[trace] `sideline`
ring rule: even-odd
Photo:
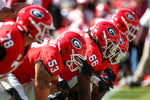
[[[111,90],[107,92],[102,99],[103,100],[109,100],[110,97],[111,99],[111,97],[122,89],[122,85],[116,85],[116,87],[115,85],[113,89],[109,89]]]

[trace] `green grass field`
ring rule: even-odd
[[[123,87],[121,90],[108,99],[109,100],[150,100],[150,87],[136,87],[132,88],[128,87]]]

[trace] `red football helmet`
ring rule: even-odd
[[[94,26],[90,28],[90,35],[91,37],[94,41],[100,48],[100,51],[103,51],[101,52],[103,55],[103,57],[108,58],[113,55],[116,51],[118,47],[118,44],[120,40],[120,34],[118,28],[110,22],[108,21],[102,21],[98,23]]]
[[[135,33],[136,30],[138,30],[138,18],[136,14],[132,11],[128,9],[123,8],[125,9],[120,9],[116,11],[115,12],[112,17],[112,20],[114,23],[119,29],[121,31],[125,34],[130,42],[134,40],[136,36]]]
[[[40,42],[41,42],[44,37],[47,36],[49,37],[50,36],[49,31],[50,33],[50,29],[54,29],[52,16],[51,15],[45,8],[37,6],[29,6],[25,7],[19,11],[17,18],[17,21],[15,21],[19,24],[18,27],[19,28],[27,32],[28,34],[29,32],[29,36],[35,39]]]
[[[87,46],[86,42],[83,37],[79,34],[75,32],[69,31],[67,31],[59,35],[57,39],[56,40],[56,44],[57,44],[63,60],[65,65],[67,65],[72,72],[78,70],[79,66],[82,66],[82,61],[81,63],[80,59],[85,60],[86,60]]]
[[[127,37],[121,32],[120,33],[121,38],[120,36],[120,38],[119,47],[116,52],[113,56],[109,58],[112,65],[115,64],[119,63],[121,58],[124,56],[125,56],[126,53],[128,49],[129,45]]]

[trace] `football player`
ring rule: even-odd
[[[91,76],[94,77],[92,76],[97,77],[96,79],[94,78],[96,80],[93,80],[95,85],[94,86],[92,95],[92,99],[96,100],[100,100],[105,94],[106,92],[110,90],[110,88],[113,88],[113,86],[117,78],[117,73],[113,72],[112,66],[111,65],[115,66],[115,68],[118,68],[117,65],[120,61],[123,56],[125,56],[126,53],[128,49],[129,45],[127,37],[122,33],[120,31],[120,36],[121,34],[119,45],[118,44],[119,48],[115,51],[117,52],[111,57],[110,56],[111,61],[110,59],[110,65],[108,62],[108,68],[103,71],[102,72],[101,76],[100,77],[97,75],[95,74]],[[102,66],[105,66],[105,63],[103,63]],[[103,73],[103,72],[106,74],[105,76]]]
[[[0,81],[2,81],[7,74],[13,72],[19,65],[20,64],[25,52],[25,47],[26,47],[34,41],[37,41],[42,42],[42,40],[45,36],[49,37],[49,31],[50,29],[54,29],[53,22],[51,15],[47,10],[41,7],[35,6],[28,6],[20,10],[19,14],[18,12],[17,21],[11,21],[11,20],[3,22],[0,26],[0,53],[0,78],[3,78]]]
[[[118,60],[111,59],[116,53],[118,49],[118,45],[120,40],[120,33],[117,27],[110,22],[108,21],[101,21],[91,28],[90,29],[89,34],[89,38],[86,39],[92,39],[91,40],[91,42],[87,42],[89,48],[87,54],[87,62],[84,62],[84,67],[82,67],[82,71],[81,69],[79,74],[78,72],[78,76],[79,92],[79,98],[83,100],[89,100],[91,98],[90,93],[90,89],[89,85],[90,81],[89,82],[92,73],[93,71],[96,72],[100,72],[104,70],[112,64]],[[110,31],[108,31],[109,29],[111,30],[111,34],[109,33]],[[92,46],[93,44],[97,46]],[[98,48],[96,51],[96,47]],[[114,34],[115,32],[115,36]],[[103,33],[103,37],[102,35]],[[86,40],[88,41],[90,40]],[[85,95],[86,94],[88,95]]]
[[[1,59],[0,64],[0,77],[2,77],[16,69],[23,56],[24,50],[24,48],[30,44],[34,41],[37,41],[42,42],[42,40],[44,37],[49,35],[49,29],[50,29],[54,28],[52,18],[50,14],[47,10],[41,7],[35,6],[30,6],[23,8],[18,14],[17,20],[16,22],[12,21],[7,21],[3,23],[2,24],[0,28],[0,44],[1,52],[5,52],[1,55],[0,56]],[[48,34],[45,34],[46,33]]]

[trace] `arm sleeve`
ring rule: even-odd
[[[16,89],[18,93],[21,98],[21,99],[25,100],[29,100],[25,93],[24,94],[24,90],[23,87],[15,76],[15,74],[14,76],[11,72],[9,75],[8,73],[8,79],[11,85]]]
[[[88,61],[82,60],[81,60],[83,64],[83,65],[84,66],[80,67],[79,72],[80,72],[85,75],[90,76],[92,75],[93,70],[91,66],[86,62]]]
[[[5,58],[6,54],[5,48],[3,48],[0,44],[0,60],[1,60]]]

